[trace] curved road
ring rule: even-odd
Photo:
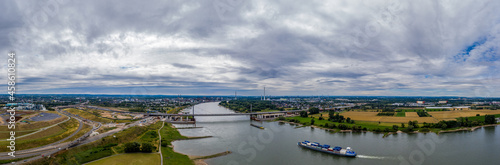
[[[71,135],[65,138],[54,143],[49,144],[41,147],[34,148],[18,151],[14,154],[16,155],[15,159],[35,156],[35,157],[24,160],[20,163],[28,162],[34,160],[39,159],[45,156],[49,156],[57,152],[61,149],[65,149],[70,148],[75,146],[89,143],[110,135],[120,131],[134,126],[139,125],[142,120],[138,120],[121,128],[118,128],[95,136],[89,137],[92,132],[100,128],[102,125],[101,123],[82,118],[78,116],[74,116],[74,115],[70,113],[63,112],[59,109],[79,106],[77,104],[72,106],[66,106],[54,107],[58,112],[71,118],[71,117],[77,119],[80,125],[78,129]],[[93,127],[90,131],[86,133],[82,136],[75,140],[71,142],[60,143],[72,137],[82,130],[83,124],[93,125]],[[7,152],[5,152],[0,154],[0,160],[12,159],[12,157],[7,155]],[[84,120],[88,122],[84,122]],[[94,125],[97,124],[97,126]]]
[[[34,132],[27,134],[17,137],[15,138],[18,139],[28,136],[38,133],[47,129],[58,125],[66,122],[70,120],[72,118],[70,117],[69,117],[65,120],[60,122],[53,125],[52,125],[45,127],[41,128],[38,130]],[[0,141],[7,141],[7,139],[3,139],[1,140]],[[29,131],[31,131],[30,129]]]
[[[56,145],[74,136],[75,135],[82,129],[83,125],[82,120],[75,118],[75,119],[79,121],[79,128],[73,133],[71,135],[64,138],[56,142],[43,146],[40,147],[17,151],[15,153],[16,157],[14,158],[22,158],[29,157],[37,155],[41,155],[44,152],[50,151],[65,145],[70,142],[63,143],[59,145]],[[0,156],[0,160],[12,159],[12,157],[7,155],[8,152],[2,152]],[[66,114],[62,113],[58,111],[60,113],[64,115],[65,115],[71,119],[71,117]],[[61,123],[59,123],[48,127],[51,127],[59,124]]]

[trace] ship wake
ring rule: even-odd
[[[392,157],[377,156],[363,155],[359,155],[355,156],[358,158],[373,159],[396,159]]]

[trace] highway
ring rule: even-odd
[[[57,144],[71,137],[68,137],[55,143],[50,144],[45,146],[34,149],[30,149],[24,150],[17,152],[16,150],[16,158],[21,158],[35,156],[35,157],[24,160],[18,163],[29,162],[47,156],[51,155],[61,150],[66,149],[80,145],[90,143],[118,132],[131,127],[139,125],[142,120],[139,120],[120,128],[117,128],[101,134],[94,136],[90,137],[90,134],[100,128],[103,125],[99,122],[97,122],[86,119],[87,123],[85,124],[91,124],[93,127],[93,129],[74,141]],[[74,118],[80,121],[80,123],[84,123],[81,118],[72,114],[60,111],[61,107],[57,107],[56,110],[61,113],[65,115],[69,115]],[[8,156],[8,159],[11,159],[13,157]],[[73,137],[76,132],[71,135]],[[81,127],[77,130],[80,131]]]
[[[32,157],[33,156],[40,155],[23,161],[29,161],[37,159],[42,157],[42,155],[44,156],[52,154],[62,149],[68,148],[74,146],[80,142],[82,140],[89,136],[91,132],[97,130],[101,125],[100,123],[96,124],[99,126],[95,126],[94,122],[85,122],[80,118],[67,113],[60,111],[60,107],[56,107],[56,111],[70,118],[74,118],[79,121],[79,128],[73,133],[69,136],[66,137],[56,142],[43,146],[24,150],[16,151],[15,155],[16,160],[18,158]],[[93,126],[93,129],[85,134],[81,137],[71,142],[60,143],[74,136],[79,132],[80,132],[83,127],[83,124],[88,124]],[[0,156],[0,160],[12,159],[12,157],[7,155],[7,152],[2,152]]]

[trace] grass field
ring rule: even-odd
[[[82,129],[72,137],[67,139],[68,140],[63,141],[65,142],[69,142],[75,140],[80,137],[84,135],[85,133],[89,132],[92,128],[93,127],[86,124],[83,124]]]
[[[356,121],[355,124],[341,123],[349,126],[353,126],[353,125],[365,127],[370,130],[378,128],[384,129],[387,128],[392,128],[392,125],[398,125],[398,123],[382,123],[366,121]],[[290,117],[290,119],[294,119],[300,121],[301,125],[302,124],[310,125],[311,119],[310,117],[306,118],[298,116],[294,116],[296,117]],[[314,125],[318,126],[323,125],[325,125],[325,123],[338,125],[340,123],[333,122],[326,120],[318,120],[316,117]]]
[[[37,131],[35,130],[29,130],[27,131],[21,131],[23,132],[17,131],[15,132],[15,136],[17,137],[27,134]],[[10,131],[1,131],[0,134],[0,139],[8,139],[10,136]]]
[[[485,116],[474,116],[472,117],[468,117],[468,120],[478,120],[484,122],[485,120]],[[495,116],[494,114],[495,118],[499,118],[500,116],[500,114],[495,114]]]
[[[396,117],[405,117],[406,115],[407,114],[403,111],[404,112],[397,112]]]
[[[158,130],[161,126],[161,122],[156,123],[151,125],[145,126],[136,126],[120,131],[116,133],[112,136],[108,136],[96,141],[86,144],[77,146],[72,148],[68,150],[62,150],[51,157],[46,159],[39,159],[35,161],[29,163],[26,165],[53,164],[74,164],[74,165],[86,163],[113,155],[117,153],[123,153],[123,149],[122,144],[135,141],[139,138],[146,132],[149,130]],[[117,150],[122,152],[116,152]],[[121,150],[118,148],[122,148]]]
[[[92,162],[85,164],[88,165],[147,165],[155,165],[160,163],[160,155],[157,153],[126,153],[128,154],[124,154],[116,155],[108,157]]]
[[[192,160],[191,161],[187,155],[180,154],[173,151],[173,148],[169,147],[166,147],[167,145],[170,146],[172,141],[176,140],[187,139],[187,137],[183,136],[174,128],[173,128],[171,124],[165,122],[165,126],[161,130],[160,132],[162,137],[162,144],[163,146],[161,148],[163,156],[163,164],[166,165],[188,164],[195,164]]]
[[[257,112],[281,112],[278,110],[271,110],[268,109],[259,111]]]

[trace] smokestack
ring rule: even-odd
[[[264,85],[264,100],[266,100],[265,87]]]

